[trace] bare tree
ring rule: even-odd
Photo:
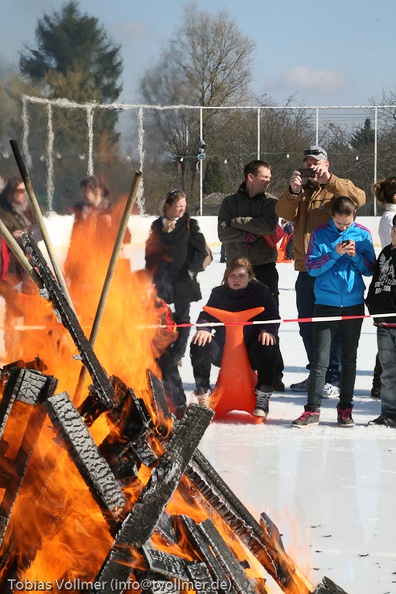
[[[184,8],[184,18],[164,50],[157,64],[145,73],[141,83],[141,91],[145,102],[154,105],[193,105],[213,108],[217,106],[237,105],[246,102],[250,95],[250,83],[252,75],[252,54],[256,44],[240,32],[235,23],[224,9],[215,15],[199,11],[193,3]],[[181,184],[191,197],[198,198],[197,152],[200,138],[199,111],[181,109],[163,112],[153,112],[151,129],[155,130],[152,140],[156,155],[161,147],[162,153],[168,157],[163,163],[169,174],[166,178],[173,183]],[[218,131],[220,147],[216,140],[217,117],[216,110],[203,110],[203,133],[208,148],[206,156],[222,154],[227,130]]]
[[[173,104],[184,103],[205,106],[234,105],[248,98],[251,78],[251,61],[255,43],[240,32],[225,10],[214,16],[207,12],[199,12],[193,3],[184,8],[184,21],[169,42],[168,48],[164,50],[158,64],[145,74],[142,83],[142,90],[145,100],[153,104],[163,103]]]

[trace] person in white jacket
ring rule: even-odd
[[[378,203],[385,206],[385,211],[381,217],[378,229],[382,249],[391,243],[391,232],[393,224],[391,224],[396,213],[396,176],[394,177],[390,177],[375,184],[374,189],[376,199]]]

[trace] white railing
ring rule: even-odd
[[[144,113],[148,110],[197,110],[199,114],[199,123],[200,137],[203,138],[203,114],[205,110],[252,110],[257,112],[257,158],[260,158],[261,150],[261,111],[266,110],[312,110],[315,118],[315,134],[316,144],[319,144],[321,119],[328,110],[342,110],[346,118],[355,110],[359,110],[359,122],[371,112],[374,126],[373,184],[377,182],[378,158],[378,112],[382,109],[396,109],[396,105],[314,106],[223,106],[211,107],[180,104],[181,105],[152,105],[115,103],[111,104],[85,103],[78,103],[65,99],[58,99],[52,100],[39,97],[24,95],[22,112],[23,130],[22,151],[29,167],[32,160],[29,151],[29,137],[30,123],[28,109],[28,103],[43,104],[47,109],[47,131],[46,154],[42,156],[46,160],[47,174],[47,192],[48,210],[52,211],[52,202],[54,194],[54,159],[53,106],[68,109],[81,109],[86,111],[88,144],[87,151],[87,175],[94,174],[94,116],[95,110],[135,111],[137,115],[138,123],[138,141],[137,145],[139,168],[143,173],[145,156],[144,145]],[[200,214],[203,214],[203,160],[198,160],[200,179]],[[137,203],[140,212],[144,212],[144,186],[141,182],[137,197]],[[374,214],[376,214],[376,204],[374,200]]]

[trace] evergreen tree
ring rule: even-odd
[[[370,118],[366,118],[364,122],[364,127],[354,133],[351,137],[350,142],[351,146],[356,149],[368,148],[372,148],[374,146],[375,136],[375,132],[372,126]]]
[[[220,159],[217,157],[212,158],[214,159],[209,160],[205,169],[205,173],[203,181],[203,189],[204,195],[208,195],[214,193],[226,193],[227,189],[223,173],[221,168]]]
[[[81,13],[77,2],[73,0],[64,5],[60,12],[45,14],[36,27],[36,48],[26,45],[20,57],[20,70],[24,77],[39,86],[41,96],[51,99],[65,99],[77,103],[95,102],[102,104],[109,104],[117,100],[122,89],[120,79],[122,72],[122,61],[120,55],[120,47],[112,42],[97,18]],[[52,108],[52,125],[54,136],[54,152],[62,156],[55,164],[55,175],[63,196],[70,196],[70,200],[75,200],[80,180],[86,173],[86,156],[88,152],[88,124],[86,109],[66,109],[60,105]],[[108,162],[114,159],[118,149],[119,134],[114,130],[119,116],[115,110],[94,109],[93,129],[94,139],[94,168],[101,171]],[[29,109],[30,132],[29,137],[29,149],[33,157],[33,170],[42,171],[42,161],[46,151],[46,140],[47,114],[43,106],[31,105]],[[44,175],[40,175],[38,184],[43,184]]]
[[[26,46],[20,58],[20,67],[22,74],[29,77],[32,81],[42,83],[45,87],[49,98],[66,97],[77,102],[96,101],[103,103],[115,102],[122,89],[118,79],[122,73],[122,61],[120,57],[120,46],[112,44],[103,27],[99,25],[98,19],[81,13],[77,2],[73,0],[64,5],[60,13],[56,12],[51,15],[46,14],[38,23],[36,30],[37,49]],[[74,78],[73,85],[69,85],[69,76],[78,73],[78,78]]]

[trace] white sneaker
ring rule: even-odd
[[[211,390],[209,389],[205,392],[203,388],[200,388],[193,393],[196,397],[199,405],[204,407],[209,408],[209,406]]]
[[[264,420],[267,416],[269,411],[269,401],[272,393],[262,391],[258,389],[255,390],[256,400],[256,405],[254,410],[253,415],[264,418]]]
[[[339,397],[340,395],[340,391],[339,387],[329,383],[325,383],[323,390],[322,398],[326,398],[324,399]]]

